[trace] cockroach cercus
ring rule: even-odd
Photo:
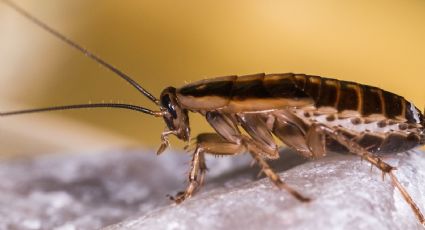
[[[328,150],[355,154],[366,160],[390,176],[394,186],[398,189],[417,217],[421,224],[425,225],[425,218],[409,194],[393,174],[395,168],[381,160],[380,155],[402,152],[425,144],[425,123],[422,113],[411,103],[400,96],[378,88],[357,83],[301,74],[257,74],[246,76],[228,76],[198,81],[179,88],[169,87],[163,90],[158,99],[127,75],[91,52],[82,47],[36,18],[9,0],[1,1],[34,23],[111,71],[129,83],[158,107],[157,111],[136,105],[113,103],[80,104],[4,112],[0,113],[2,117],[21,114],[50,111],[89,108],[116,108],[132,110],[163,118],[167,127],[161,136],[162,143],[156,154],[162,153],[169,146],[168,135],[174,135],[179,139],[186,142],[190,140],[189,112],[201,113],[216,132],[199,134],[195,139],[189,176],[189,181],[185,190],[170,198],[178,204],[193,195],[203,183],[206,171],[204,156],[207,153],[217,155],[234,155],[246,152],[250,153],[265,175],[278,187],[286,190],[302,203],[310,200],[284,183],[268,164],[266,160],[279,158],[278,147],[273,138],[275,136],[292,149],[307,158],[316,158],[324,156]],[[243,134],[240,129],[246,130]]]

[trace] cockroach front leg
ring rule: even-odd
[[[392,180],[393,184],[401,193],[406,202],[408,203],[411,208],[422,225],[425,225],[425,218],[421,211],[412,198],[406,190],[400,183],[392,171],[396,168],[386,163],[380,158],[374,155],[366,149],[362,147],[358,144],[345,136],[337,130],[332,129],[324,125],[319,124],[315,124],[310,127],[310,131],[325,134],[337,141],[343,145],[348,148],[351,153],[358,155],[369,162],[374,165],[382,171],[384,177],[385,174],[389,174]]]
[[[165,130],[161,135],[161,144],[157,151],[157,155],[159,155],[165,151],[168,148],[169,144],[168,136],[172,134],[176,135],[178,133],[175,131]]]

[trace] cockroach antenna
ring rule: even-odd
[[[114,66],[75,42],[32,15],[22,8],[13,2],[8,0],[0,0],[1,1],[29,20],[43,29],[69,45],[93,60],[98,63],[105,68],[108,69],[126,81],[140,92],[150,100],[156,104],[160,106],[159,100],[129,76]],[[127,104],[105,103],[98,103],[96,104],[86,104],[68,105],[34,109],[14,111],[8,112],[0,113],[0,116],[6,116],[30,113],[43,112],[49,111],[64,110],[78,109],[87,108],[114,108],[127,109],[137,111],[151,115],[158,116],[162,116],[164,112],[158,111],[153,111],[149,109],[143,107],[132,105]]]
[[[202,114],[215,131],[214,133],[201,133],[196,136],[194,143],[188,183],[185,190],[170,198],[177,203],[181,203],[195,194],[203,184],[207,170],[205,154],[220,156],[237,155],[248,151],[262,171],[278,188],[286,190],[299,201],[306,202],[310,200],[285,183],[266,161],[279,158],[278,145],[275,141],[275,136],[299,154],[308,158],[316,158],[325,156],[327,150],[338,152],[349,152],[371,163],[383,173],[390,175],[394,186],[398,189],[420,223],[425,226],[425,217],[410,195],[393,173],[396,168],[386,163],[379,155],[384,154],[393,154],[406,151],[425,144],[425,121],[423,113],[403,97],[376,87],[350,82],[310,75],[289,73],[283,74],[258,74],[243,76],[235,75],[202,80],[177,88],[169,86],[162,91],[158,100],[127,75],[48,26],[19,7],[9,0],[1,0],[33,22],[110,70],[125,80],[153,102],[160,107],[160,111],[153,111],[146,108],[133,105],[114,103],[87,104],[63,106],[7,112],[0,115],[4,116],[47,111],[102,107],[128,109],[163,117],[167,127],[161,135],[161,145],[156,154],[162,153],[169,145],[168,136],[173,135],[182,141],[189,142],[190,138],[189,112]],[[240,127],[246,132],[241,133]]]
[[[69,105],[57,106],[42,108],[24,110],[20,110],[0,113],[0,116],[7,116],[23,114],[43,112],[51,111],[66,110],[78,109],[91,108],[115,108],[131,110],[140,112],[154,116],[163,116],[164,112],[160,111],[153,111],[149,109],[139,106],[129,104],[115,103],[95,103],[91,104],[83,104]]]

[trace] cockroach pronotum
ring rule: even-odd
[[[160,154],[169,146],[168,135],[174,135],[179,139],[188,143],[190,139],[189,112],[201,113],[216,132],[199,134],[195,139],[189,176],[189,182],[185,190],[170,198],[178,204],[194,194],[203,183],[206,171],[204,154],[225,155],[234,155],[246,152],[250,153],[265,175],[278,187],[286,190],[302,203],[310,200],[284,183],[268,164],[266,160],[279,159],[278,146],[273,139],[274,135],[290,148],[307,158],[316,158],[325,156],[327,150],[356,154],[381,170],[383,175],[388,174],[396,187],[410,206],[421,224],[425,225],[425,218],[409,194],[393,174],[395,168],[381,160],[380,155],[403,152],[425,144],[425,121],[421,111],[401,96],[378,88],[357,83],[301,74],[257,74],[245,76],[227,76],[198,81],[179,88],[169,87],[163,90],[158,99],[127,75],[115,67],[39,20],[9,0],[1,0],[6,4],[45,30],[113,72],[129,83],[158,107],[157,111],[136,105],[113,103],[80,104],[4,112],[0,116],[6,116],[40,112],[88,108],[116,108],[132,110],[163,118],[166,124],[166,129],[161,136],[162,143],[156,154]],[[240,128],[246,133],[241,133]]]

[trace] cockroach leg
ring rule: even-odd
[[[217,155],[233,155],[248,151],[259,165],[264,173],[279,187],[287,190],[302,202],[310,200],[287,186],[267,164],[266,159],[275,159],[279,157],[278,148],[273,138],[272,133],[290,147],[306,157],[313,158],[324,156],[326,148],[337,149],[341,146],[371,163],[382,171],[382,175],[389,174],[395,187],[399,190],[422,224],[425,224],[425,219],[421,212],[405,189],[399,182],[392,172],[394,168],[370,152],[392,153],[403,152],[425,144],[425,123],[424,114],[411,103],[400,96],[376,87],[350,82],[310,75],[289,73],[283,74],[258,74],[243,76],[230,76],[198,81],[179,88],[167,87],[162,91],[159,99],[145,89],[128,75],[40,20],[10,0],[0,0],[33,23],[115,74],[127,82],[158,107],[158,111],[135,105],[116,103],[75,104],[4,112],[0,112],[1,117],[23,114],[91,108],[116,108],[135,111],[157,117],[163,117],[168,129],[162,133],[160,146],[156,154],[161,154],[169,145],[168,136],[172,134],[182,141],[188,142],[190,138],[189,112],[201,113],[218,134],[200,134],[195,145],[189,178],[189,184],[185,191],[171,198],[178,203],[191,196],[203,182],[206,170],[204,153],[211,153]],[[249,136],[242,135],[238,126],[242,127]],[[335,143],[327,143],[326,137],[333,139]],[[398,132],[388,132],[393,128]],[[389,127],[397,124],[399,127]]]
[[[374,155],[365,149],[355,142],[349,139],[343,135],[336,129],[332,129],[324,125],[318,124],[314,124],[311,128],[317,130],[315,131],[324,133],[348,148],[351,153],[358,155],[371,163],[381,170],[385,174],[389,174],[392,180],[393,185],[399,190],[405,200],[409,205],[422,225],[425,225],[425,218],[421,211],[412,198],[406,190],[401,184],[395,176],[392,171],[396,169],[396,168],[386,163],[380,158]]]
[[[282,112],[277,115],[276,121],[273,125],[272,130],[273,134],[289,147],[294,150],[298,153],[302,155],[303,157],[310,158],[314,156],[314,154],[309,147],[306,142],[305,134],[302,129],[299,128],[299,125],[295,124],[296,120],[290,120],[286,116],[282,116]]]
[[[189,182],[188,186],[184,192],[179,192],[175,197],[169,196],[171,200],[175,201],[177,203],[181,203],[186,199],[192,196],[200,187],[203,184],[205,175],[207,168],[205,162],[204,154],[207,153],[215,155],[233,155],[241,153],[245,151],[244,145],[237,143],[233,143],[226,140],[219,135],[215,133],[204,133],[198,135],[196,139],[196,146],[195,151],[192,158],[191,167],[188,178]]]
[[[326,142],[325,135],[321,132],[316,132],[314,128],[312,126],[308,131],[306,136],[306,140],[307,144],[308,145],[310,150],[313,154],[312,158],[317,158],[322,157],[326,155]]]
[[[409,204],[413,210],[421,224],[425,226],[425,218],[421,212],[419,208],[415,203],[409,194],[405,189],[400,183],[395,175],[391,172],[387,173],[389,174],[391,178],[394,185],[398,188],[401,193],[403,197]]]
[[[283,182],[277,174],[261,156],[260,154],[255,151],[252,151],[252,149],[250,149],[250,153],[252,157],[256,160],[257,164],[261,167],[261,171],[278,187],[281,189],[285,189],[287,191],[292,195],[299,200],[303,202],[308,202],[312,199],[303,196],[298,192]]]
[[[200,175],[201,173],[199,180],[199,186],[203,186],[205,181],[206,170],[207,172],[208,170],[208,169],[205,162],[205,158],[204,154],[201,154],[200,159],[199,165],[200,171]]]
[[[244,130],[248,133],[250,137],[257,145],[257,146],[261,146],[262,151],[258,152],[264,157],[270,159],[275,159],[279,158],[278,147],[269,129],[271,121],[266,117],[261,114],[251,114],[238,114],[238,119],[240,123]]]
[[[177,204],[182,202],[186,199],[192,196],[196,191],[203,183],[205,175],[205,173],[207,169],[205,162],[204,155],[204,151],[203,149],[198,147],[194,152],[191,164],[191,168],[189,172],[189,176],[188,177],[189,183],[185,191],[183,192],[179,192],[175,197],[171,196],[169,196],[170,199],[177,203]]]
[[[165,130],[161,135],[161,144],[157,151],[157,155],[159,155],[165,151],[168,148],[169,144],[168,136],[172,134],[176,135],[178,133],[175,131]]]

